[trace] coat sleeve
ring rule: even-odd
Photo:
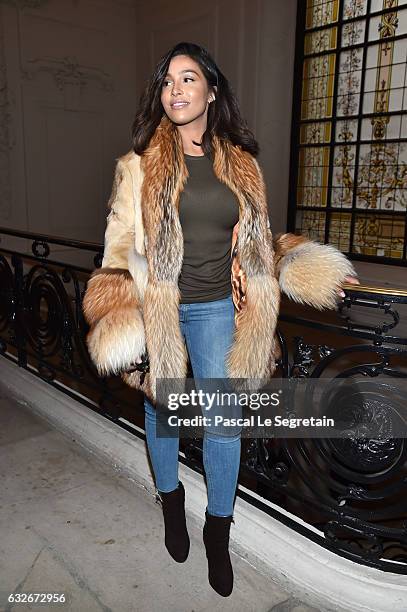
[[[273,236],[275,275],[279,282],[281,291],[291,299],[299,303],[307,304],[319,310],[335,308],[340,297],[337,292],[347,275],[358,276],[350,260],[333,245],[320,243],[304,236],[291,233],[280,233]]]
[[[118,159],[115,170],[112,192],[108,204],[109,211],[104,240],[104,254],[101,268],[95,270],[88,280],[82,306],[85,319],[90,327],[86,340],[89,354],[100,375],[118,374],[129,368],[146,350],[142,308],[143,288],[136,283],[130,270],[134,265],[134,253],[135,219],[132,177],[129,169],[122,160]]]

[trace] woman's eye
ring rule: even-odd
[[[193,81],[195,80],[191,77],[184,77],[184,80],[189,80]],[[163,85],[164,86],[165,86],[171,81],[167,80],[164,80]]]

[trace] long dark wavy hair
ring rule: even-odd
[[[158,62],[140,98],[139,105],[132,127],[133,148],[136,154],[141,155],[148,146],[149,142],[161,120],[164,113],[164,109],[161,102],[161,93],[163,82],[168,71],[171,58],[178,55],[186,55],[197,62],[207,80],[209,89],[217,85],[216,99],[208,105],[207,128],[203,135],[201,144],[204,154],[209,157],[213,155],[212,136],[216,135],[221,138],[230,140],[234,145],[239,145],[254,156],[259,154],[259,146],[246,122],[241,116],[237,99],[230,85],[206,49],[199,45],[187,42],[180,42],[167,52]]]

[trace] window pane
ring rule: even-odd
[[[305,40],[300,52],[302,62],[300,116],[296,118],[298,130],[295,209],[296,231],[324,242],[326,227],[328,241],[347,253],[357,253],[367,260],[372,257],[387,257],[401,260],[404,251],[407,201],[407,1],[383,0],[342,0],[342,20],[338,22],[338,3],[324,0],[307,0],[306,7]]]
[[[383,15],[375,16],[370,19],[368,39],[373,40],[395,36],[407,33],[407,10],[397,11],[389,12]]]
[[[324,243],[325,235],[325,213],[316,211],[297,211],[295,232],[304,235],[313,240],[317,240]]]
[[[329,228],[329,243],[334,245],[340,250],[349,253],[351,224],[351,213],[333,213],[330,215]]]
[[[297,202],[297,206],[326,206],[327,202],[327,194],[329,167],[329,147],[311,147],[300,149],[300,159],[298,177]]]
[[[352,252],[370,256],[376,256],[389,257],[399,259],[403,257],[403,251],[405,227],[405,219],[400,217],[394,217],[389,215],[357,214],[355,220],[355,227],[352,248]]]
[[[342,46],[345,47],[352,45],[355,45],[364,41],[365,31],[365,21],[357,21],[345,24],[342,29]]]
[[[332,180],[332,188],[331,207],[349,208],[352,207],[355,169],[356,146],[346,145],[335,147],[334,158],[334,166]]]
[[[337,45],[337,28],[333,27],[326,30],[319,30],[315,32],[309,33],[305,35],[304,46],[304,54],[307,55],[315,53],[319,53],[330,50],[335,49]]]
[[[346,119],[344,120],[338,120],[336,123],[336,127],[335,138],[336,142],[350,142],[356,140],[357,136],[358,121],[355,119]]]
[[[384,143],[360,146],[358,175],[357,184],[356,207],[370,209],[397,210],[402,211],[406,209],[407,169],[407,158],[406,143]]]
[[[339,0],[307,0],[306,19],[306,29],[327,25],[337,21],[338,19]]]
[[[344,0],[343,13],[343,20],[358,17],[365,15],[367,7],[367,0]]]

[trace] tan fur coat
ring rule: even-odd
[[[164,115],[145,153],[140,156],[131,151],[117,160],[112,192],[108,205],[110,209],[107,219],[102,267],[93,272],[88,282],[83,302],[83,312],[90,329],[86,339],[89,353],[100,375],[119,374],[128,385],[143,390],[154,403],[156,396],[156,378],[185,378],[187,370],[187,350],[180,330],[178,309],[180,296],[178,282],[183,260],[183,236],[178,213],[179,198],[188,177],[181,139],[177,129]],[[272,236],[269,224],[265,187],[261,169],[253,156],[227,141],[214,137],[214,172],[235,194],[239,203],[239,220],[233,235],[232,284],[236,326],[234,340],[227,358],[227,371],[231,378],[269,379],[274,373],[279,352],[275,331],[278,318],[281,291],[297,302],[309,304],[318,309],[335,308],[338,298],[337,291],[346,276],[356,274],[351,262],[336,248],[291,233]],[[150,370],[141,384],[141,372],[125,372],[146,349],[150,360]]]

